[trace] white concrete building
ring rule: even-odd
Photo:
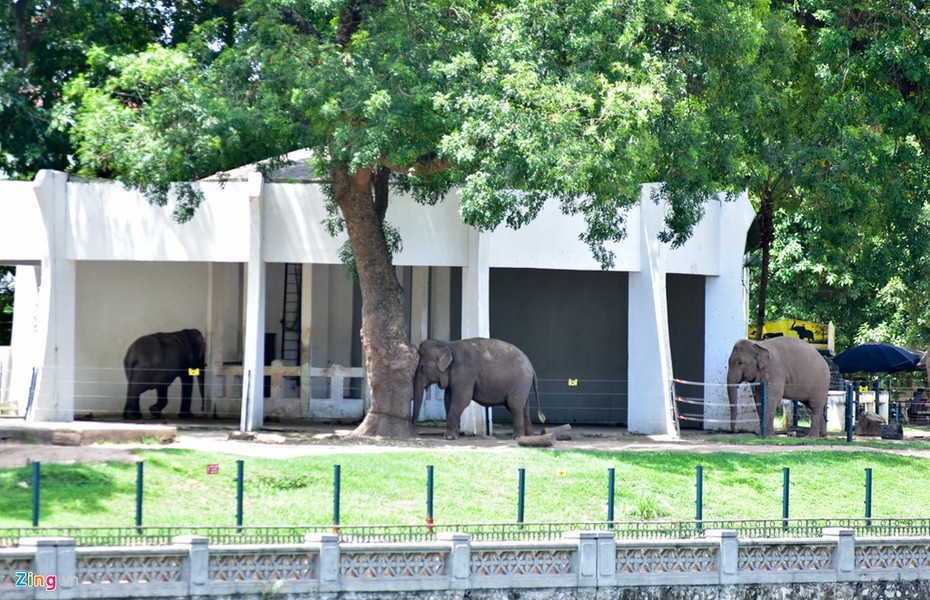
[[[244,181],[202,182],[206,200],[190,223],[174,224],[168,208],[155,207],[117,183],[75,180],[62,173],[45,171],[32,182],[0,181],[0,264],[17,265],[13,342],[0,369],[0,401],[25,418],[48,421],[121,416],[126,390],[121,358],[138,335],[196,327],[204,333],[208,344],[207,414],[239,419],[243,429],[257,429],[268,418],[361,418],[366,389],[359,337],[360,301],[357,287],[344,276],[337,251],[344,240],[330,237],[321,224],[326,209],[317,184],[278,182],[252,172]],[[719,428],[726,417],[725,362],[734,341],[746,333],[746,285],[742,263],[745,237],[754,212],[744,194],[732,203],[719,198],[707,203],[705,216],[686,245],[674,250],[656,240],[665,208],[650,201],[650,188],[644,185],[642,202],[629,210],[626,240],[611,247],[618,257],[612,271],[602,271],[578,236],[585,226],[581,217],[564,216],[553,203],[525,228],[481,233],[462,224],[455,194],[433,207],[423,207],[406,198],[393,198],[387,219],[403,234],[404,249],[394,258],[409,301],[411,342],[481,336],[503,338],[521,347],[535,364],[549,422],[624,424],[633,432],[664,434],[676,432],[672,377],[716,384],[687,393],[703,399],[706,407],[693,409],[706,428]],[[167,414],[176,414],[180,383],[174,383]]]

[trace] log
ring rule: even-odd
[[[529,447],[552,447],[554,444],[554,436],[550,434],[545,434],[541,435],[522,436],[517,439],[518,446]]]
[[[556,427],[544,428],[542,431],[543,434],[552,434],[555,440],[572,440],[572,428],[570,424],[564,424]]]

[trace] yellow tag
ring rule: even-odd
[[[578,379],[576,378],[574,379],[568,379],[568,386],[571,387],[576,387],[578,384]]]
[[[192,376],[200,376],[200,369],[198,368],[189,368],[189,375]]]

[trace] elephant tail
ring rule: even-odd
[[[539,420],[541,424],[545,424],[546,420],[546,415],[542,412],[540,398],[538,388],[538,381],[535,371],[533,377],[533,387],[536,398],[537,408],[537,415]]]

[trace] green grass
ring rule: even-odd
[[[245,458],[244,525],[325,525],[332,522],[334,464],[342,465],[341,523],[345,525],[376,524],[423,524],[426,516],[426,466],[435,465],[435,519],[437,523],[512,522],[516,520],[518,468],[526,468],[526,521],[599,521],[606,517],[607,468],[616,468],[615,519],[693,519],[695,511],[695,466],[703,466],[705,519],[781,518],[782,467],[791,468],[791,517],[861,517],[864,513],[864,468],[873,468],[873,517],[930,517],[930,460],[873,451],[792,450],[762,454],[662,452],[603,452],[512,448],[492,450],[393,451],[376,454],[347,454],[278,460]],[[138,455],[145,464],[144,525],[235,526],[236,456],[166,449],[139,450]],[[103,465],[42,465],[40,526],[129,526],[134,524],[136,465],[110,462]],[[0,527],[31,526],[31,468],[0,470]],[[206,466],[212,463],[220,464],[220,474],[207,475]]]

